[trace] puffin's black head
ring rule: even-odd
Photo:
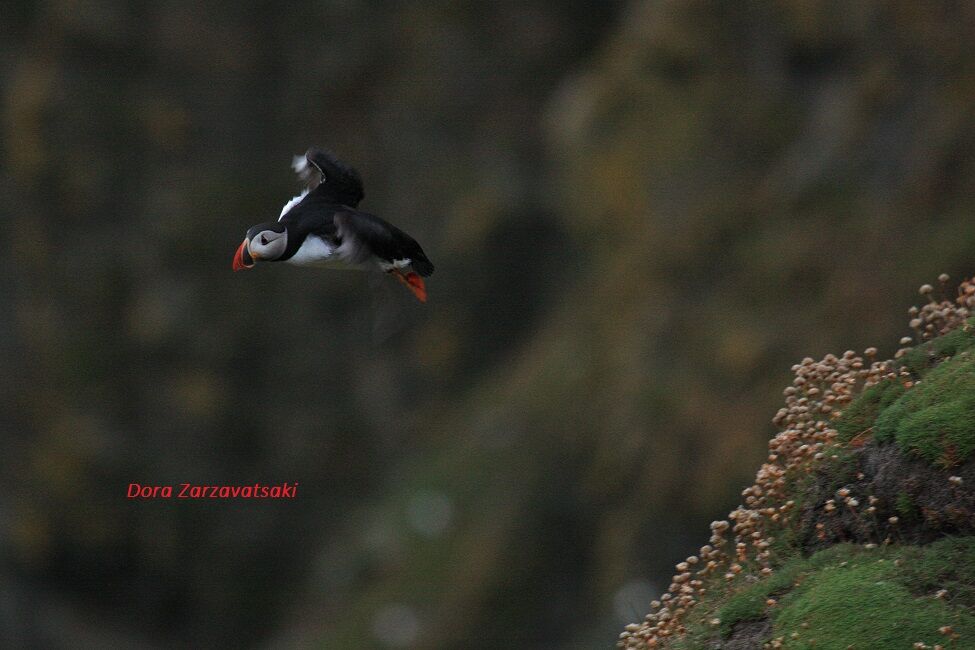
[[[285,225],[279,222],[268,222],[251,227],[247,232],[245,239],[236,251],[233,262],[233,270],[236,271],[252,268],[257,261],[274,261],[279,259],[284,253],[287,247],[288,234]]]

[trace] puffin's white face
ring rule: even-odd
[[[267,223],[255,226],[249,229],[245,238],[236,251],[233,262],[233,270],[237,271],[252,268],[258,260],[273,261],[280,259],[287,249],[287,228],[281,223]]]
[[[270,230],[262,230],[251,237],[248,244],[250,256],[255,260],[273,261],[281,257],[284,253],[287,246],[287,231],[277,232]]]

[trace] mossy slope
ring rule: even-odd
[[[764,479],[742,493],[751,509],[739,508],[730,518],[752,537],[736,536],[737,550],[720,571],[689,573],[671,585],[671,597],[646,619],[665,634],[652,635],[627,647],[724,650],[759,648],[873,649],[918,648],[975,648],[975,332],[968,308],[944,313],[958,318],[951,322],[929,307],[931,314],[918,322],[938,328],[917,347],[902,349],[870,383],[836,412],[824,408],[821,423],[833,429],[832,440],[819,447],[816,464],[763,465]],[[751,558],[748,546],[760,539],[773,553],[765,562]],[[795,384],[807,399],[792,402],[807,414],[812,394],[800,373]],[[759,501],[759,496],[780,483],[786,487],[778,501]],[[811,445],[772,446],[771,464],[780,450],[796,455]],[[746,523],[762,515],[771,518],[764,529]],[[970,281],[963,284],[959,304],[975,291]],[[726,529],[726,522],[715,522],[712,532]],[[784,394],[795,396],[798,389],[789,387]],[[681,617],[677,625],[666,625],[675,616]],[[851,365],[860,360],[848,352]],[[710,541],[721,543],[721,534]]]
[[[971,609],[972,587],[969,581],[975,574],[975,538],[948,539],[923,547],[904,546],[868,549],[855,545],[841,545],[819,552],[808,558],[794,559],[773,576],[735,594],[718,611],[719,627],[709,632],[702,624],[675,648],[721,647],[734,642],[739,622],[767,619],[771,624],[767,640],[777,648],[852,648],[866,650],[885,648],[908,648],[919,642],[927,645],[946,644],[957,634],[957,647],[974,647],[964,643],[975,643],[975,618]]]
[[[905,452],[917,455],[931,463],[950,468],[963,462],[975,452],[975,359],[968,350],[959,355],[943,362],[926,374],[923,380],[912,390],[905,392],[877,416],[874,435],[881,442],[893,441]]]

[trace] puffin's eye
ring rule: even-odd
[[[263,245],[267,245],[268,243],[268,241],[265,235],[261,235],[261,244]]]

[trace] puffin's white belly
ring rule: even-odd
[[[336,254],[335,248],[321,238],[308,235],[294,255],[286,261],[293,264],[307,266],[318,266],[331,265],[342,262]]]

